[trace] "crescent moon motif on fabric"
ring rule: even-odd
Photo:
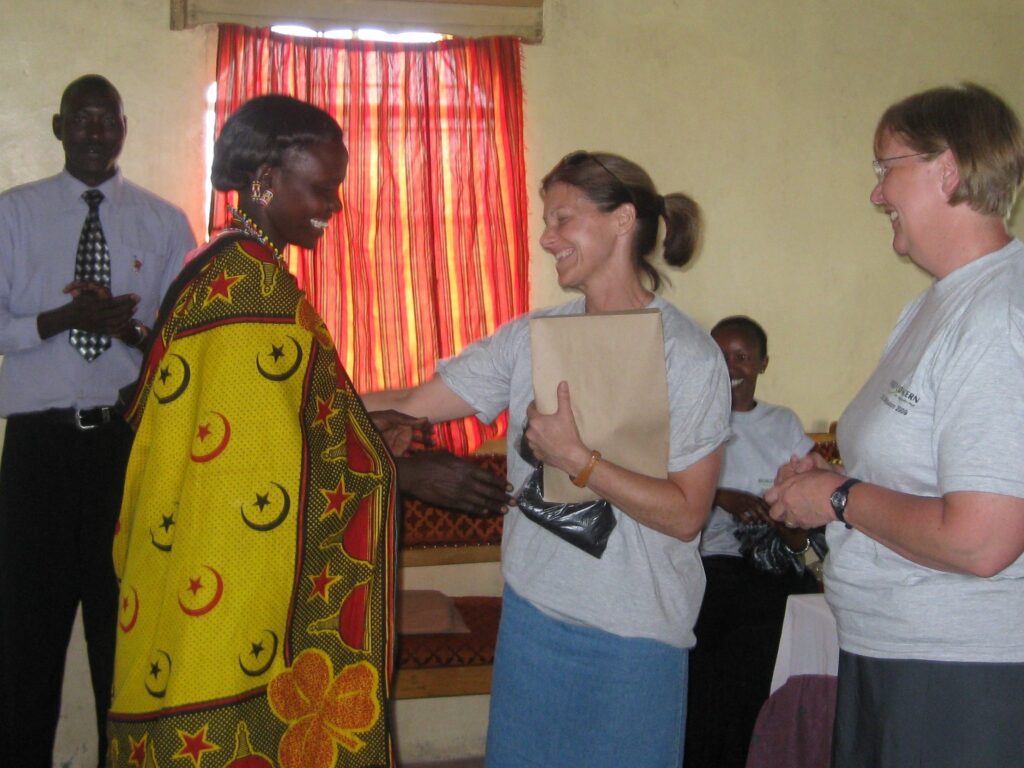
[[[295,350],[294,360],[289,360],[284,351],[284,345],[271,345],[271,351],[267,353],[261,352],[256,355],[256,367],[261,376],[269,380],[278,382],[287,380],[297,371],[303,360],[303,351],[298,341],[293,336],[288,336]],[[261,355],[272,359],[265,367],[261,359]],[[286,366],[283,370],[279,370],[282,366]]]
[[[289,514],[291,501],[290,496],[286,489],[278,483],[271,481],[271,485],[280,490],[282,497],[281,507],[274,517],[267,522],[262,523],[247,514],[245,504],[240,509],[241,517],[246,525],[255,531],[264,532],[272,530],[282,524]],[[260,513],[264,512],[264,508],[268,506],[273,507],[270,501],[270,492],[266,494],[256,493],[256,499],[251,506],[257,507]]]
[[[197,605],[193,604],[201,592],[205,594],[207,587],[203,585],[201,577],[189,578],[189,585],[183,590],[179,592],[178,599],[179,606],[186,615],[196,617],[209,613],[221,600],[224,590],[223,578],[217,570],[207,565],[202,566],[215,577],[215,585],[212,596],[204,603]],[[191,599],[182,597],[186,593],[191,593]],[[188,599],[188,604],[184,600]]]
[[[158,403],[165,404],[172,402],[181,396],[189,386],[191,375],[191,370],[189,365],[183,357],[175,353],[169,353],[159,365],[157,373],[153,383],[153,391]],[[181,366],[175,364],[175,359]]]
[[[163,698],[166,694],[172,665],[172,661],[170,655],[164,651],[157,649],[154,654],[150,659],[150,669],[144,686],[147,692],[155,698]],[[166,668],[162,667],[159,660],[161,656],[166,663]],[[148,680],[151,676],[156,682],[152,686]]]
[[[139,599],[137,590],[133,587],[131,588],[132,596],[132,601],[130,603],[127,596],[121,598],[121,609],[122,615],[131,603],[132,608],[131,618],[126,622],[119,619],[119,627],[124,633],[128,633],[135,627],[139,613]]]
[[[207,462],[216,458],[226,449],[231,437],[231,428],[230,423],[226,416],[213,410],[210,414],[218,419],[219,425],[213,420],[199,422],[193,440],[192,461],[199,463]]]
[[[258,522],[253,517],[246,513],[246,506],[242,505],[241,509],[243,522],[254,530],[264,531],[273,529],[284,522],[292,508],[292,499],[284,485],[279,482],[274,482],[271,479],[270,484],[282,491],[281,510],[266,522]],[[258,508],[262,514],[264,507],[273,506],[270,502],[270,493],[262,494],[256,493],[256,499],[251,506]]]
[[[258,663],[261,655],[266,649],[262,641],[263,637],[269,637],[271,645],[266,660],[257,667],[247,666],[242,655],[238,657],[239,666],[244,674],[251,677],[260,677],[268,671],[276,657],[279,645],[279,639],[276,633],[268,629],[264,629],[261,636],[261,642],[252,642],[248,655],[253,656]]]
[[[159,525],[150,528],[149,531],[152,544],[157,549],[164,552],[171,552],[174,537],[171,531],[171,527],[175,525],[174,514],[169,515],[161,515],[162,521]],[[163,533],[158,535],[158,529],[162,529]]]

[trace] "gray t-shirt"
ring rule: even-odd
[[[691,647],[695,642],[692,629],[702,599],[705,580],[695,541],[687,543],[645,527],[614,507],[617,523],[601,559],[593,558],[531,521],[513,508],[505,518],[501,566],[506,582],[520,595],[554,618],[598,628],[622,636],[651,638],[677,647]],[[709,454],[727,438],[730,401],[728,374],[720,351],[705,331],[665,300],[656,296],[649,306],[661,311],[664,331],[670,418],[669,472],[682,471]],[[439,362],[438,373],[449,388],[475,409],[482,420],[489,422],[509,407],[508,478],[516,489],[526,480],[532,468],[519,457],[517,448],[533,391],[528,317],[521,317],[503,326],[490,337],[467,347],[458,357]],[[536,312],[532,316],[580,314],[586,309],[582,298],[560,306]],[[627,376],[629,372],[616,370],[611,362],[608,375]]]
[[[878,368],[843,414],[838,429],[838,442],[849,476],[905,493],[936,497],[955,491],[978,491],[1024,498],[1024,246],[1015,239],[1006,247],[968,264],[935,283],[905,309],[883,352]],[[1024,556],[991,579],[946,572],[913,563],[863,534],[833,522],[827,532],[830,551],[825,567],[826,596],[837,618],[841,648],[870,657],[983,662],[1024,662]]]
[[[732,413],[730,422],[733,434],[726,445],[722,470],[718,487],[734,489],[760,496],[773,485],[778,468],[794,455],[804,456],[815,444],[806,434],[796,414],[788,408],[758,401],[752,410]],[[700,551],[702,556],[717,555],[740,556],[740,544],[735,534],[738,524],[732,515],[720,507],[715,507],[702,533]]]

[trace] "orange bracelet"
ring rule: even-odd
[[[588,463],[584,469],[577,475],[571,478],[574,485],[581,488],[585,487],[590,476],[594,468],[601,459],[602,455],[599,451],[593,450]]]

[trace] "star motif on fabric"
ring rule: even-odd
[[[160,675],[163,670],[160,666],[159,662],[151,662],[149,675],[155,679],[158,679]]]
[[[342,511],[346,502],[354,496],[345,489],[345,478],[341,477],[338,484],[333,490],[320,488],[321,493],[327,501],[327,506],[319,518],[321,522],[332,515],[334,515],[341,519]]]
[[[276,363],[284,354],[283,345],[272,345],[272,352],[270,353],[272,358]]]
[[[202,442],[209,436],[211,432],[209,423],[205,423],[200,425],[198,429],[197,434],[198,439]]]
[[[208,293],[204,301],[204,308],[216,300],[221,300],[228,304],[232,303],[231,292],[235,285],[245,277],[244,275],[228,275],[224,269],[220,272],[209,285]]]
[[[262,512],[266,506],[270,504],[269,497],[269,493],[265,494],[261,494],[257,493],[256,498],[254,505]]]
[[[250,652],[254,659],[258,660],[260,655],[264,651],[264,647],[262,642],[255,642],[251,644],[251,650]]]
[[[158,377],[160,380],[161,384],[165,383],[170,376],[170,372],[169,367],[163,366],[159,369]]]
[[[143,737],[137,742],[129,735],[130,756],[128,758],[128,762],[140,768],[144,765],[146,757],[147,741],[147,736],[143,734]]]
[[[193,595],[196,595],[202,588],[202,583],[201,578],[194,578],[196,579],[189,578],[189,583],[188,590],[192,592]]]
[[[330,604],[329,595],[329,591],[331,586],[340,579],[341,576],[331,575],[328,562],[319,574],[308,576],[312,583],[312,587],[306,602],[311,602],[317,598],[322,599],[326,604]]]
[[[220,747],[206,740],[206,732],[208,726],[204,725],[193,734],[183,730],[178,730],[178,735],[182,743],[181,749],[172,757],[177,758],[187,758],[191,760],[194,768],[199,768],[204,753],[211,751],[219,751]]]
[[[318,397],[316,398],[317,406],[317,412],[313,422],[314,426],[319,424],[323,425],[328,435],[334,435],[329,420],[339,413],[339,409],[334,408],[334,392],[330,397],[325,400]]]
[[[159,527],[163,529],[165,532],[169,532],[170,528],[174,525],[174,519],[173,515],[162,515],[162,522]]]

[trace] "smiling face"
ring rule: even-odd
[[[265,176],[265,187],[274,192],[273,200],[266,208],[258,209],[258,221],[269,239],[280,247],[290,243],[310,250],[315,247],[332,217],[342,209],[339,193],[339,188],[346,175],[348,159],[347,152],[341,143],[329,142],[291,149],[285,152],[280,166],[267,170]]]
[[[65,155],[65,167],[70,174],[92,188],[113,176],[117,169],[117,160],[121,152],[126,134],[126,120],[123,114],[121,100],[116,91],[109,84],[86,82],[68,92],[62,102],[61,112],[53,117],[52,124],[53,133],[62,143]]]
[[[889,216],[893,232],[893,249],[900,255],[909,257],[916,263],[929,271],[929,256],[935,245],[934,238],[941,232],[935,226],[941,213],[949,208],[948,195],[943,186],[945,166],[942,153],[937,157],[924,156],[908,157],[886,162],[887,171],[882,181],[873,188],[870,198],[872,203],[880,208]],[[919,151],[891,132],[887,132],[878,146],[878,156],[882,158],[913,154]]]
[[[617,240],[616,211],[604,213],[577,187],[559,182],[551,185],[544,194],[544,230],[540,239],[541,248],[554,256],[559,285],[563,288],[579,289],[586,293],[587,287],[612,274],[611,264]]]
[[[768,363],[768,356],[763,353],[759,342],[752,332],[738,327],[725,326],[712,331],[712,337],[722,350],[728,369],[732,391],[732,411],[748,411],[754,408],[756,404],[754,397],[758,376],[765,371]]]

